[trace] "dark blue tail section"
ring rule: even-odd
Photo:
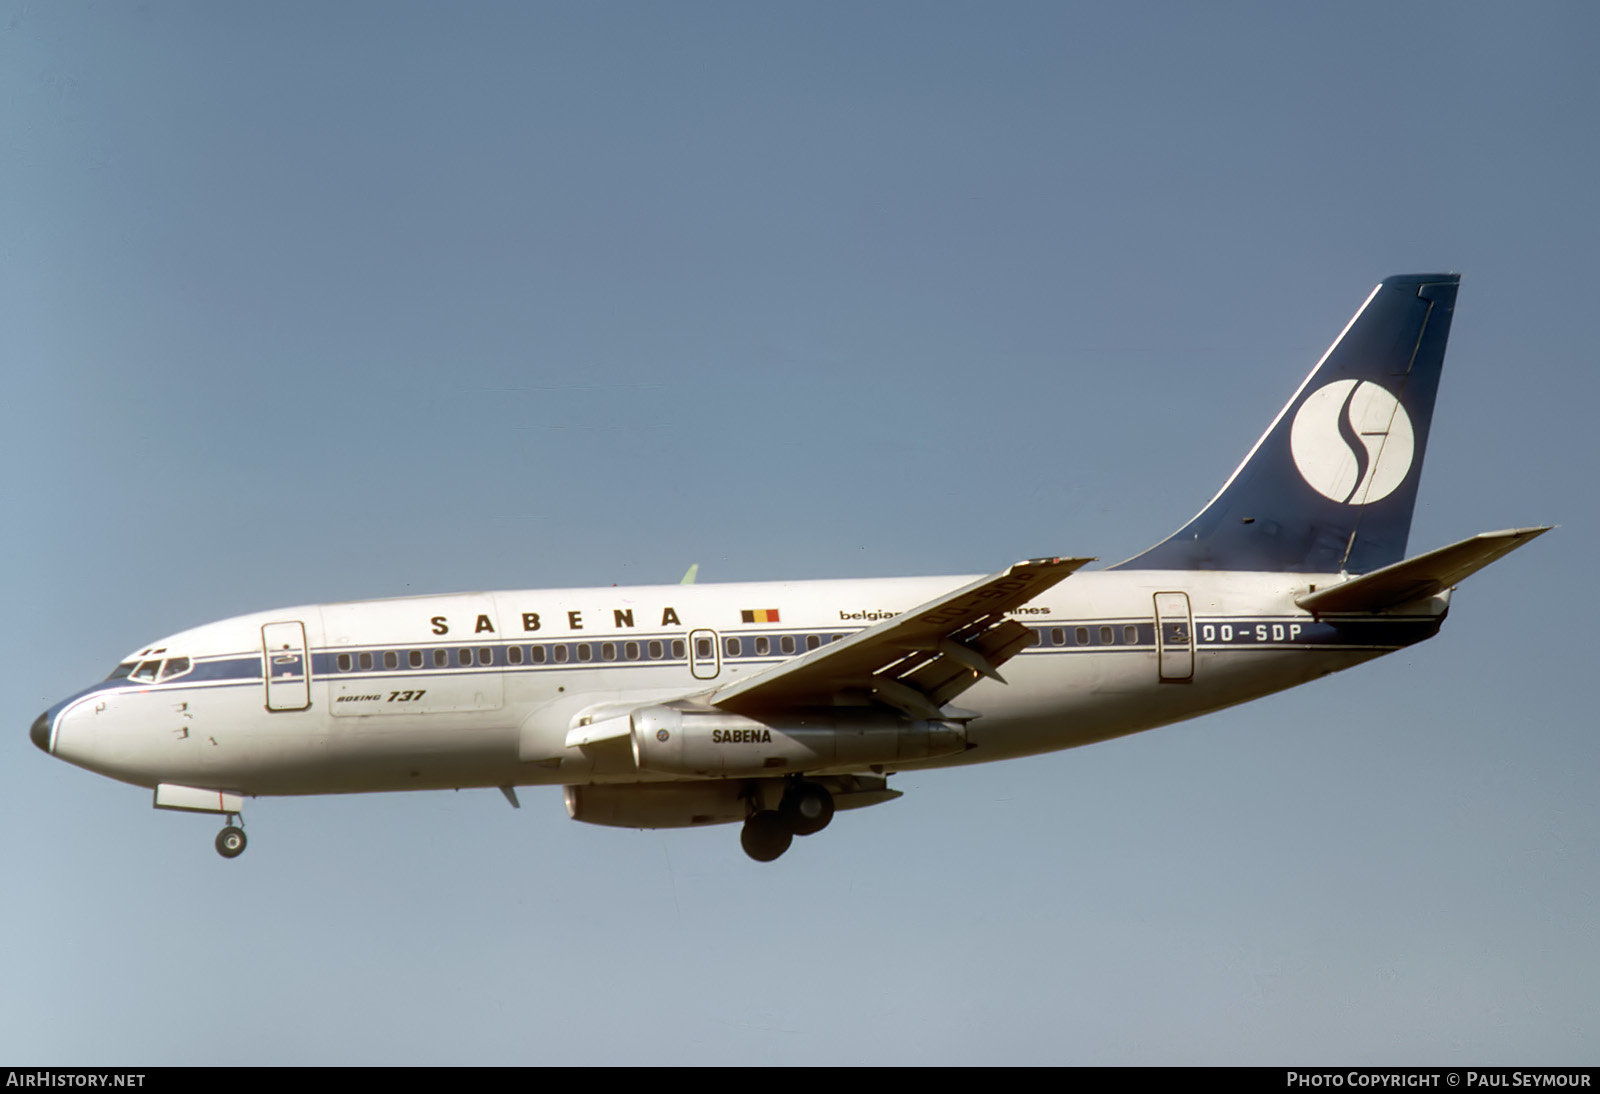
[[[1380,284],[1206,509],[1168,539],[1114,568],[1147,569],[1364,573],[1403,560],[1460,276],[1456,274],[1395,276]]]

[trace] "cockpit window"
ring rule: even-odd
[[[161,680],[165,681],[189,671],[191,666],[190,659],[186,657],[171,657],[166,660],[161,676]]]
[[[127,677],[133,670],[138,662],[132,661],[119,663],[112,671],[107,678],[107,680],[121,679]]]
[[[133,673],[131,678],[136,681],[155,681],[158,677],[161,661],[157,659],[140,663]]]

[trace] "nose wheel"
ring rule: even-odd
[[[242,854],[247,845],[247,839],[245,833],[241,827],[230,824],[222,829],[218,834],[215,841],[216,850],[222,857],[230,859]]]

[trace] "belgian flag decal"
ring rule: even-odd
[[[741,610],[741,619],[742,623],[779,623],[779,609],[764,609],[762,610]]]

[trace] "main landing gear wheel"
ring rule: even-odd
[[[799,782],[790,787],[780,804],[780,813],[789,828],[795,835],[804,836],[819,832],[830,823],[835,809],[832,795],[825,786],[809,782]]]
[[[746,821],[741,833],[741,845],[749,857],[760,862],[774,861],[788,849],[792,841],[793,833],[777,810],[763,810],[754,814]]]
[[[245,850],[247,843],[246,835],[241,828],[232,825],[222,828],[216,838],[215,845],[219,855],[230,859],[238,856]]]

